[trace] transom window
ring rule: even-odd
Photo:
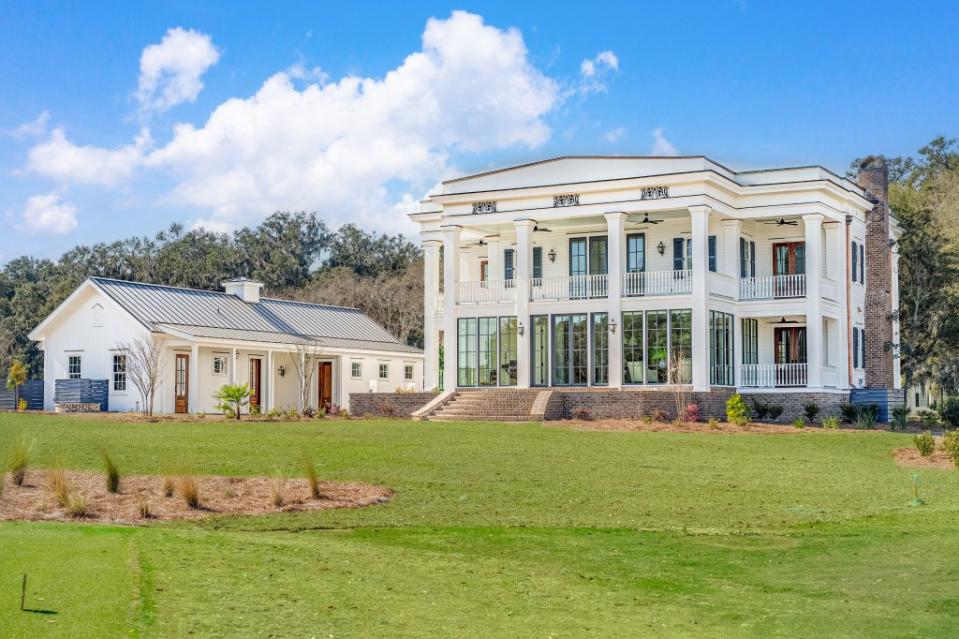
[[[82,374],[82,359],[80,355],[71,355],[68,359],[68,379],[80,379]]]
[[[112,368],[113,376],[113,391],[126,391],[127,381],[127,368],[126,355],[122,354],[115,354],[113,357],[113,364]]]

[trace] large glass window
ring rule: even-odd
[[[569,316],[553,316],[552,321],[553,343],[553,370],[552,379],[553,385],[570,385],[570,380],[569,371],[570,367],[569,356],[570,347],[569,340]]]
[[[536,386],[547,386],[549,382],[549,345],[548,316],[531,316],[532,341],[532,368],[531,372],[532,384]]]
[[[81,356],[77,355],[73,355],[68,357],[68,379],[80,379],[82,374],[81,365]]]
[[[669,383],[677,383],[686,384],[692,381],[691,310],[671,310],[670,315],[670,367],[673,373]]]
[[[586,238],[572,238],[569,242],[569,253],[570,257],[569,268],[569,274],[572,276],[579,276],[588,274],[587,249],[587,242]]]
[[[572,349],[571,358],[572,369],[571,373],[572,383],[578,385],[588,385],[589,370],[588,330],[589,326],[587,314],[571,316],[571,345]]]
[[[645,234],[640,233],[638,234],[629,234],[627,237],[627,265],[626,263],[627,272],[640,272],[645,271],[646,267],[645,250]]]
[[[113,390],[119,392],[126,391],[127,378],[126,355],[122,354],[115,354],[113,357]]]
[[[593,313],[591,325],[592,331],[592,385],[608,385],[609,355],[608,351],[609,343],[608,315],[604,313]]]
[[[498,381],[500,386],[514,386],[517,382],[517,317],[500,317],[499,352],[499,375]]]
[[[729,386],[734,385],[733,346],[733,315],[716,311],[710,311],[710,383],[714,385],[722,385]]]
[[[742,319],[742,330],[743,364],[758,364],[758,319]]]
[[[586,313],[574,315],[556,315],[552,317],[553,340],[553,385],[561,386],[566,385],[584,385],[588,383],[589,369],[588,334],[588,321]]]
[[[479,337],[478,360],[479,374],[478,378],[480,386],[495,386],[497,382],[497,342],[498,320],[494,317],[480,317],[478,321],[478,333]]]
[[[589,274],[606,274],[608,267],[608,244],[606,236],[602,237],[591,237],[589,241],[589,258],[590,262],[589,269]]]
[[[624,372],[623,382],[627,384],[642,384],[645,378],[644,361],[644,316],[642,311],[636,312],[623,312],[622,318],[623,352]]]
[[[667,383],[668,361],[669,354],[668,345],[669,334],[668,329],[668,311],[649,311],[646,316],[647,328],[647,336],[646,349],[648,361],[645,379],[646,383],[655,384],[662,384]]]
[[[459,318],[458,323],[457,382],[458,386],[475,386],[477,382],[476,372],[477,366],[477,318]]]

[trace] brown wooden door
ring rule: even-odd
[[[319,362],[318,389],[319,408],[328,408],[332,402],[333,384],[333,366],[332,362]]]
[[[806,327],[776,327],[774,332],[775,346],[775,363],[780,364],[797,364],[806,363],[807,359],[806,346]]]
[[[176,354],[175,363],[175,413],[187,413],[189,410],[189,360],[190,356],[186,354]]]
[[[261,359],[254,358],[250,360],[249,375],[250,398],[249,403],[252,411],[255,406],[258,410],[261,406]]]

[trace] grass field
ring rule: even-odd
[[[776,636],[945,637],[959,634],[959,472],[921,471],[922,508],[909,508],[913,471],[895,465],[889,453],[911,442],[900,434],[803,431],[787,435],[586,432],[538,425],[438,424],[390,421],[230,424],[205,422],[138,424],[0,413],[0,450],[23,435],[32,441],[35,465],[97,469],[104,446],[125,472],[154,473],[186,465],[198,474],[259,475],[291,471],[303,447],[312,452],[325,478],[379,483],[398,491],[390,504],[369,508],[125,528],[92,524],[0,523],[0,637],[125,636],[387,637]],[[18,611],[21,573],[29,573],[28,612]]]

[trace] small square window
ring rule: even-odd
[[[127,379],[126,364],[126,355],[118,354],[113,355],[113,390],[118,392],[122,391],[126,391]]]
[[[226,374],[227,370],[226,357],[224,356],[213,356],[213,373],[217,375],[222,375]]]
[[[414,377],[414,364],[404,364],[404,379],[407,381],[413,381]]]
[[[379,363],[379,379],[383,380],[387,380],[389,377],[389,363]]]
[[[351,361],[351,377],[354,379],[358,379],[362,377],[362,362],[358,361]]]
[[[68,379],[80,379],[82,373],[81,356],[77,355],[73,355],[68,357]]]

